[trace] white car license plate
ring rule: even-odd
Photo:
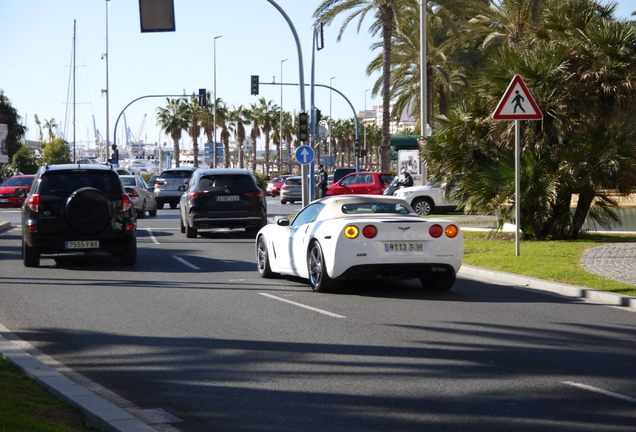
[[[99,242],[100,241],[68,241],[65,245],[66,249],[93,249],[98,248],[100,247]]]
[[[0,199],[0,203],[7,203],[8,201],[8,199]]]
[[[385,243],[384,248],[386,253],[409,252],[419,252],[423,251],[423,243],[419,242],[394,242],[392,243]]]
[[[217,201],[239,201],[239,196],[237,195],[230,195],[226,196],[217,196]]]

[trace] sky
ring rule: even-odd
[[[28,127],[27,140],[37,140],[39,133],[33,117],[36,113],[42,122],[53,117],[68,141],[94,149],[95,135],[93,121],[103,137],[107,135],[106,97],[101,93],[106,87],[106,60],[102,58],[108,44],[109,137],[112,142],[116,120],[125,107],[136,98],[149,95],[179,95],[197,93],[199,88],[214,89],[229,107],[242,105],[246,107],[264,97],[286,110],[300,112],[300,89],[285,85],[281,101],[281,86],[261,85],[259,97],[250,94],[250,75],[259,75],[261,83],[280,82],[281,66],[284,83],[299,82],[299,55],[291,30],[282,14],[268,0],[174,0],[176,32],[140,33],[139,0],[0,0],[0,86]],[[380,95],[373,95],[371,90],[380,74],[366,75],[367,64],[379,53],[369,49],[379,38],[368,33],[370,16],[357,33],[358,20],[350,23],[341,40],[337,41],[341,21],[325,27],[325,48],[315,53],[315,83],[332,86],[345,94],[357,112],[381,103]],[[147,143],[172,143],[156,124],[157,107],[165,106],[165,97],[140,99],[125,109],[126,122],[135,137]],[[321,0],[276,0],[292,22],[300,39],[306,84],[311,78],[313,12]],[[331,96],[328,89],[316,88],[315,103],[325,116],[331,112],[333,118],[351,118],[354,114],[348,103],[335,92]],[[636,0],[619,0],[617,14],[618,18],[628,18],[636,8]],[[75,128],[73,128],[72,65],[74,25],[75,31]],[[122,115],[117,128],[118,145],[125,140]],[[310,108],[310,93],[305,91],[305,109]],[[190,139],[185,139],[184,146],[189,149]]]

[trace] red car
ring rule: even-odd
[[[271,181],[271,189],[269,190],[271,197],[275,197],[280,195],[280,190],[284,183],[287,178],[295,176],[292,174],[288,174],[290,175],[282,175],[272,180]]]
[[[35,175],[16,175],[8,179],[0,185],[0,207],[21,207],[25,200],[25,196],[27,195],[31,188]],[[25,192],[21,197],[19,192],[17,197],[15,193],[17,189],[24,189],[26,193]]]
[[[350,194],[376,194],[381,195],[392,180],[394,176],[389,173],[367,172],[356,172],[347,175],[333,185],[328,186],[327,191],[327,196]]]

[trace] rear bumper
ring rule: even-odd
[[[191,217],[189,221],[190,226],[200,229],[204,229],[227,228],[231,229],[236,228],[250,228],[261,227],[267,224],[267,217],[255,215],[253,216],[249,216],[237,218],[225,218],[221,217],[217,218],[213,217]]]
[[[410,264],[374,264],[353,266],[348,269],[342,274],[335,279],[339,280],[356,279],[368,280],[375,279],[398,280],[435,278],[441,276],[455,276],[455,269],[451,265],[443,263],[439,264],[431,263],[412,263]]]
[[[57,254],[82,252],[87,253],[115,253],[122,252],[132,242],[136,242],[136,231],[129,231],[122,235],[104,236],[92,236],[88,235],[81,238],[66,236],[48,236],[44,237],[30,232],[25,233],[23,229],[23,235],[28,246],[36,248],[42,254]],[[75,241],[77,240],[98,240],[101,246],[97,249],[66,249],[65,244],[68,241]]]

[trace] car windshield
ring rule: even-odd
[[[396,214],[407,214],[412,213],[405,206],[400,203],[372,202],[365,202],[367,203],[345,204],[341,206],[342,213],[355,215],[383,213]]]
[[[193,172],[191,171],[167,171],[162,173],[161,177],[165,179],[166,178],[173,178],[188,179],[192,176]]]
[[[0,186],[31,186],[33,182],[34,178],[32,177],[13,177],[8,179],[3,183]]]

